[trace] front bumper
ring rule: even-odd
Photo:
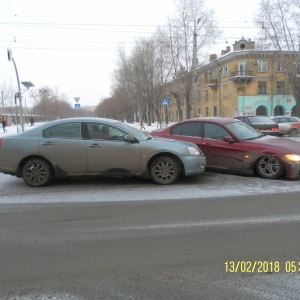
[[[294,179],[298,177],[300,174],[300,162],[298,162],[284,161],[284,165],[286,173],[286,178],[290,179]]]
[[[206,163],[206,157],[204,156],[185,156],[182,161],[184,165],[185,175],[185,176],[189,176],[196,175],[203,173],[205,171]]]

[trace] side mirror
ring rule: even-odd
[[[227,142],[232,143],[236,141],[230,136],[224,136],[223,139],[226,143]]]
[[[136,140],[134,136],[132,135],[128,135],[127,133],[124,137],[124,141],[126,141],[132,143],[136,142]]]

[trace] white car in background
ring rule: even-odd
[[[296,117],[288,116],[277,116],[272,118],[279,126],[279,135],[289,134],[291,136],[295,136],[299,134],[300,132],[300,119]]]

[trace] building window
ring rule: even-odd
[[[277,71],[279,72],[283,72],[284,70],[284,68],[283,61],[277,61]]]
[[[265,82],[258,82],[258,94],[266,94],[266,89],[267,83]]]
[[[246,61],[240,61],[239,64],[239,71],[238,76],[245,76],[246,74]]]
[[[201,117],[201,108],[198,108],[198,116]]]
[[[206,107],[206,116],[208,116],[208,107]]]
[[[207,101],[209,97],[208,96],[208,90],[206,90],[205,93],[205,98]]]
[[[261,72],[266,72],[267,70],[267,60],[259,60],[258,65],[258,71]]]
[[[206,84],[208,81],[208,76],[209,78],[208,73],[206,73],[204,75],[205,77],[204,80]]]
[[[214,117],[218,116],[217,115],[217,106],[214,106]]]
[[[212,79],[216,79],[219,77],[217,75],[218,73],[215,68],[212,72]]]
[[[285,83],[283,82],[277,82],[276,93],[279,94],[283,95],[285,92]]]
[[[226,76],[228,76],[228,67],[227,66],[223,66],[222,69],[224,78]]]

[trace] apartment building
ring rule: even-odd
[[[211,53],[208,64],[198,69],[197,92],[193,94],[191,101],[192,110],[191,117],[206,116],[216,116],[231,117],[235,114],[272,115],[293,115],[295,108],[295,101],[284,67],[283,61],[279,59],[277,51],[263,51],[255,50],[255,42],[243,38],[233,44],[233,50],[229,46],[221,52],[220,56]],[[185,89],[174,81],[168,88],[170,91],[170,98],[168,109],[163,111],[168,113],[168,119],[174,121],[178,121],[181,114],[185,119],[186,113],[186,107],[184,102],[184,98]],[[177,105],[180,99],[181,106]],[[172,90],[176,90],[175,96]]]

